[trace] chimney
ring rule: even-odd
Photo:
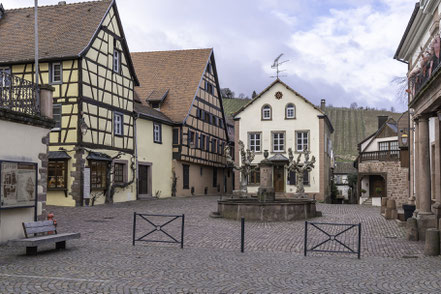
[[[58,5],[63,6],[61,5],[66,5],[66,1],[60,1],[59,0]]]
[[[379,129],[385,124],[388,119],[388,116],[378,116],[378,129]]]
[[[5,12],[5,10],[2,4],[0,2],[0,18],[1,20],[4,16]]]
[[[326,104],[326,100],[325,99],[321,99],[321,103],[320,108],[322,111],[325,111]]]

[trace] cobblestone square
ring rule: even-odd
[[[362,224],[362,252],[360,261],[356,255],[313,253],[303,257],[304,221],[284,223],[246,223],[245,253],[240,253],[240,221],[209,218],[209,213],[216,210],[216,196],[140,201],[92,207],[79,207],[71,208],[49,207],[49,211],[54,212],[59,232],[81,232],[81,239],[68,242],[66,251],[54,251],[51,246],[41,247],[37,256],[24,256],[25,248],[0,247],[0,293],[439,293],[441,289],[441,259],[437,257],[423,257],[423,243],[405,241],[404,230],[394,221],[388,221],[379,215],[379,208],[355,205],[340,205],[318,204],[318,208],[324,216],[311,221]],[[132,243],[133,215],[135,211],[139,213],[185,214],[185,246],[182,250],[175,244]],[[164,228],[174,236],[178,236],[180,232],[179,223],[172,222]],[[310,230],[311,243],[323,240],[323,233]],[[151,230],[152,226],[139,221],[139,236]],[[159,224],[165,220],[154,219]]]

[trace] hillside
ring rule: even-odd
[[[354,109],[339,107],[326,107],[325,111],[332,123],[335,130],[332,137],[334,152],[337,159],[352,160],[358,155],[357,144],[365,138],[375,132],[378,127],[378,116],[384,115],[387,116],[392,117],[396,120],[400,117],[401,113],[396,113],[388,111],[358,109]]]

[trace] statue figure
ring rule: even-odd
[[[294,158],[293,153],[291,148],[288,149],[289,157],[289,161],[288,170],[290,171],[294,171],[296,174],[296,178],[297,182],[296,184],[297,188],[296,193],[303,194],[304,192],[304,187],[303,182],[304,172],[306,171],[310,172],[314,168],[315,160],[316,162],[314,155],[310,161],[310,151],[305,148],[305,150],[298,155],[297,160],[294,160]],[[304,154],[305,160],[304,162],[300,162],[302,154]]]
[[[253,152],[248,149],[245,152],[244,144],[240,139],[238,143],[240,152],[241,160],[241,165],[236,165],[232,158],[231,153],[230,146],[226,145],[225,148],[225,152],[228,165],[233,167],[235,170],[239,170],[241,174],[240,187],[241,193],[247,193],[247,179],[253,168],[251,164],[255,156],[254,152]]]

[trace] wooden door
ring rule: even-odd
[[[284,166],[274,166],[274,172],[273,176],[274,184],[274,188],[275,192],[284,192],[285,185],[284,180]]]
[[[148,196],[150,194],[149,191],[149,166],[144,165],[140,165],[139,168],[139,193],[140,197],[144,196]]]
[[[376,175],[372,176],[370,176],[370,197],[386,197],[385,184],[383,177]]]

